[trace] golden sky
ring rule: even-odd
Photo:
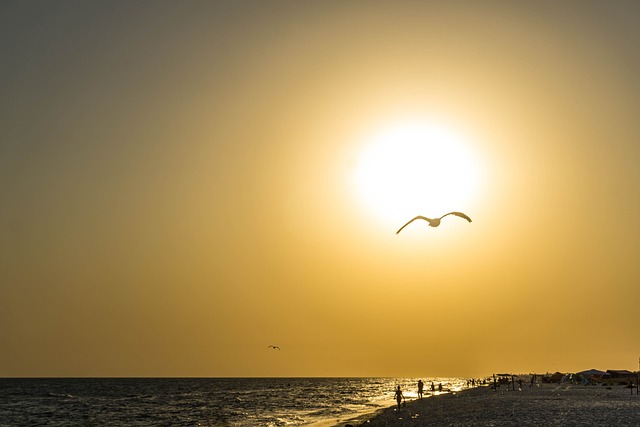
[[[640,348],[638,338],[640,207],[640,2],[560,1],[495,1],[114,1],[2,2],[0,15],[0,376],[478,376],[495,372],[574,371],[586,369],[636,369]],[[416,221],[396,236],[395,231],[414,215],[436,216],[454,210],[469,214],[473,223],[449,215],[437,229]]]

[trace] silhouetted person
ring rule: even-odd
[[[418,383],[418,395],[419,399],[422,399],[423,397],[423,389],[424,385],[422,380],[419,380]]]
[[[442,390],[442,385],[440,382],[438,385],[438,391],[441,392],[442,392],[443,388]]]
[[[398,407],[398,411],[400,410],[402,399],[404,399],[404,398],[403,394],[399,385],[398,385],[396,390],[395,393],[395,398],[397,402]]]
[[[432,380],[430,387],[431,392],[433,393],[435,390],[434,382]]]

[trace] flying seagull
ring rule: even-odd
[[[269,345],[268,348],[273,348],[275,351],[275,349],[280,350],[279,346]]]
[[[396,233],[397,234],[408,225],[419,218],[428,222],[430,227],[435,227],[439,226],[442,219],[448,215],[454,215],[465,219],[469,222],[472,222],[471,218],[469,218],[466,214],[459,212],[450,212],[438,218],[433,219],[418,215],[409,221],[400,228]]]

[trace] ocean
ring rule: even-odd
[[[310,426],[323,422],[348,419],[392,405],[395,387],[400,384],[407,401],[417,397],[417,378],[43,378],[0,378],[0,426],[188,426],[243,427]],[[466,381],[460,378],[423,378],[426,393],[430,391],[430,383],[442,383],[444,391],[460,389]]]

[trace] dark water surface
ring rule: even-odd
[[[346,418],[389,405],[396,386],[401,385],[408,400],[415,396],[417,379],[402,378],[94,378],[0,378],[0,426],[223,426],[227,427],[272,426],[303,426],[326,420]],[[463,379],[426,379],[427,390],[430,381],[441,382],[445,388],[456,388],[462,385]]]

